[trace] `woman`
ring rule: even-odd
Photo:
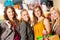
[[[33,35],[32,30],[30,24],[30,18],[28,14],[28,11],[24,9],[21,11],[21,14],[22,20],[19,27],[19,31],[17,32],[19,32],[21,36],[21,40],[33,40]]]
[[[16,30],[16,20],[17,22],[16,17],[17,16],[15,11],[13,7],[9,6],[7,6],[4,11],[4,20],[1,24],[1,25],[4,30],[4,31],[1,36],[1,40],[20,40],[20,38]]]
[[[50,10],[51,15],[52,27],[53,34],[57,34],[60,35],[60,13],[58,9],[54,7],[53,6]]]
[[[35,23],[33,27],[34,31],[34,40],[38,40],[36,39],[40,36],[42,36],[50,34],[51,29],[50,26],[48,19],[47,19],[43,17],[43,13],[41,7],[39,6],[35,6],[33,12],[34,17],[35,21]]]

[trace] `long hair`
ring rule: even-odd
[[[36,10],[38,7],[41,12],[41,16],[43,16],[44,18],[43,12],[40,6],[35,6],[33,11],[33,15],[36,23],[38,19],[37,17],[36,17],[34,13],[35,12],[35,8]]]
[[[9,18],[7,14],[7,9],[10,8],[11,8],[12,12],[14,12],[13,19],[15,22],[17,14],[16,13],[14,8],[10,6],[7,6],[4,10],[4,18],[5,20],[9,20],[11,23],[12,26],[14,24]]]
[[[60,13],[58,9],[59,8],[53,7],[50,9],[50,12],[54,10],[57,12],[58,12],[58,13],[60,17]]]
[[[58,14],[59,15],[58,19],[55,20],[60,20],[60,14],[59,10],[55,7],[52,7],[50,10],[50,14],[54,9]],[[51,18],[52,23],[53,25],[54,21],[52,17]]]
[[[28,23],[30,23],[31,22],[30,17],[27,10],[26,9],[22,9],[21,14],[22,16],[22,12],[26,11],[28,15],[29,18]],[[22,18],[22,20],[23,20],[23,19]]]

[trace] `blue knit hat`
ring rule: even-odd
[[[4,6],[6,7],[7,6],[13,6],[14,5],[13,1],[9,0],[11,1],[7,0],[4,2]]]

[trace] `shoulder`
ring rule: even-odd
[[[22,21],[20,25],[21,26],[26,26],[26,22],[24,21]]]
[[[48,22],[49,20],[46,18],[44,18],[44,22]]]
[[[48,25],[49,24],[49,20],[46,18],[44,18],[44,24]]]
[[[21,24],[23,24],[23,25],[27,23],[24,21],[22,21]]]
[[[1,27],[4,28],[6,28],[8,26],[6,22],[7,22],[7,20],[3,20],[1,23]]]

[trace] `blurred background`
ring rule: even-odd
[[[4,8],[9,5],[13,6],[15,4],[19,4],[21,7],[22,8],[28,9],[27,6],[31,4],[38,4],[38,2],[40,6],[40,4],[44,4],[42,6],[43,9],[41,10],[45,11],[46,9],[46,5],[48,8],[48,12],[49,10],[52,6],[53,6],[57,7],[60,11],[60,0],[37,0],[39,1],[35,0],[0,0],[0,20],[5,19],[3,18],[4,12]],[[21,16],[19,14],[21,13],[16,13],[18,14],[18,18]],[[48,14],[46,13],[43,14],[46,16],[45,14]],[[9,1],[11,2],[6,2]],[[16,9],[16,5],[15,6]],[[17,10],[16,12],[18,12]],[[31,14],[30,15],[31,17]]]

